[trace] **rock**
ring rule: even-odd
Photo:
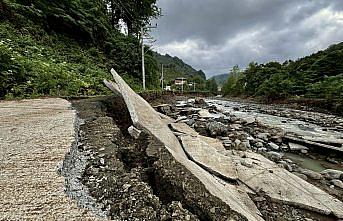
[[[308,152],[308,150],[301,150],[302,155],[303,154],[307,154]]]
[[[242,142],[243,147],[246,149],[251,149],[251,146],[249,140]]]
[[[255,144],[257,148],[263,148],[264,146],[265,145],[261,142],[258,142]]]
[[[248,117],[243,120],[245,120],[245,124],[250,125],[248,124],[252,124],[256,121],[255,117]]]
[[[194,104],[203,105],[207,104],[206,103],[204,99],[202,98],[195,98]]]
[[[128,132],[134,139],[138,139],[141,133],[142,132],[133,126],[131,126],[128,128]]]
[[[342,175],[343,177],[343,171],[336,170],[332,169],[327,169],[321,172],[321,173],[325,178],[330,179],[340,179],[341,177]]]
[[[280,161],[279,164],[284,168],[291,172],[292,172],[293,169],[292,168],[286,161]]]
[[[263,197],[255,197],[254,200],[256,202],[262,202],[267,200]]]
[[[263,147],[261,148],[260,149],[259,147],[258,152],[261,153],[267,152],[267,149]]]
[[[100,158],[100,162],[103,166],[105,163],[105,162],[104,158]]]
[[[274,161],[280,161],[282,159],[283,155],[283,154],[277,152],[271,151],[266,153],[268,157],[269,158]]]
[[[317,180],[319,180],[323,178],[323,176],[319,173],[306,169],[300,168],[299,171],[301,173],[312,179]]]
[[[248,159],[242,159],[241,162],[242,165],[248,167],[248,168],[252,168],[253,166],[252,160]]]
[[[179,116],[176,120],[175,122],[179,122],[185,120],[187,120],[187,117],[185,116]]]
[[[270,145],[268,146],[275,150],[279,150],[281,148],[279,146],[272,142],[271,142],[267,144]]]
[[[308,150],[308,148],[302,145],[293,143],[290,142],[289,145],[289,147],[291,151],[295,151]]]
[[[257,133],[257,138],[261,139],[265,141],[268,141],[268,137],[271,135],[268,133],[259,133],[258,135]]]
[[[123,186],[123,190],[124,192],[128,192],[128,191],[131,186],[131,184],[124,184]]]
[[[341,188],[342,190],[343,188],[343,182],[341,180],[335,179],[330,181],[332,182],[331,183],[337,187]]]
[[[220,136],[224,135],[225,136],[227,134],[228,130],[227,126],[222,123],[214,121],[215,122],[211,122],[206,125],[206,127],[209,132],[211,136]]]
[[[199,111],[198,114],[200,118],[213,118],[213,115],[207,110],[203,109]]]
[[[293,172],[293,174],[303,179],[303,180],[307,180],[307,176],[303,174],[297,172]]]
[[[188,119],[185,123],[189,126],[191,126],[195,124],[195,120],[193,119]]]
[[[232,124],[231,123],[230,128],[236,130],[240,130],[241,129],[241,125],[237,124]]]
[[[168,104],[163,104],[161,105],[157,105],[159,106],[155,107],[157,110],[159,112],[166,115],[170,115],[172,113],[171,106]]]

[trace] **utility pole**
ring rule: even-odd
[[[162,85],[162,92],[164,89],[164,66],[162,63],[162,68],[161,79],[162,83],[161,81]]]
[[[141,36],[142,52],[142,70],[143,84],[143,88],[144,92],[146,90],[145,77],[145,59],[144,44],[144,29],[142,26],[141,31]]]
[[[141,28],[141,45],[142,49],[141,47],[142,55],[142,73],[143,89],[145,92],[146,88],[146,78],[145,74],[146,76],[145,69],[145,54],[146,52],[144,50],[144,39],[149,39],[149,40],[153,39],[150,37],[146,38],[144,37],[147,33],[145,32],[147,28],[148,29],[157,28],[157,23],[156,26],[152,26],[144,27]]]
[[[183,95],[184,87],[184,79],[182,77],[182,93]]]

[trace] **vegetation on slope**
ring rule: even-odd
[[[210,78],[213,79],[214,79],[219,86],[223,86],[226,82],[229,76],[229,74],[219,74],[221,75],[217,75]]]
[[[247,69],[242,71],[235,67],[232,71],[223,89],[224,95],[234,95],[261,96],[270,99],[281,99],[295,97],[320,98],[331,99],[343,99],[343,43],[331,46],[327,49],[295,61],[287,61],[282,64],[275,62],[271,62],[264,64],[250,63]]]
[[[40,0],[36,1],[28,0],[2,0],[0,6],[0,98],[25,97],[31,97],[45,95],[92,95],[108,93],[102,83],[102,79],[109,78],[109,69],[113,67],[129,82],[134,89],[141,90],[141,60],[138,36],[135,30],[146,23],[151,16],[157,16],[155,1],[149,0],[143,1],[144,7],[128,12],[109,7],[111,1],[95,0],[65,0],[57,1]],[[159,87],[158,67],[152,53],[147,53],[146,59],[147,79],[147,86],[152,89]],[[130,35],[120,34],[118,23],[120,19],[130,17]],[[114,2],[122,4],[134,4],[135,0]]]
[[[173,85],[174,80],[179,77],[186,78],[188,83],[195,83],[196,87],[196,91],[202,91],[206,90],[215,93],[217,92],[217,86],[216,82],[210,81],[206,81],[206,77],[205,73],[201,70],[196,70],[191,66],[185,63],[184,61],[177,57],[173,57],[167,54],[166,55],[162,55],[158,53],[154,52],[154,56],[158,63],[159,67],[159,71],[161,72],[161,66],[163,63],[164,71],[164,81],[165,85]],[[189,87],[187,84],[184,89],[190,91],[194,90],[194,86]]]

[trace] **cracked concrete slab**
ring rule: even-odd
[[[188,126],[187,124],[183,123],[170,123],[170,127],[175,131],[178,132],[192,136],[198,136],[198,133]]]
[[[226,150],[221,141],[217,139],[200,135],[193,129],[191,127],[184,123],[169,123],[170,127],[175,131],[185,135],[189,135],[197,138],[206,143],[213,148],[214,148],[218,151],[224,151]]]
[[[238,178],[237,171],[235,166],[231,158],[222,154],[218,153],[216,149],[212,147],[207,143],[202,140],[198,137],[186,136],[181,136],[180,138],[184,148],[189,157],[206,169],[211,171],[219,177],[223,178],[227,180],[237,180]]]
[[[249,208],[242,199],[243,196],[235,189],[229,189],[223,185],[211,174],[187,158],[187,157],[181,146],[181,145],[176,137],[168,127],[166,123],[162,121],[160,115],[142,98],[134,92],[116,72],[112,68],[111,72],[116,82],[110,89],[114,88],[115,92],[119,89],[125,101],[134,125],[135,126],[140,129],[144,129],[153,135],[163,143],[176,160],[184,166],[196,177],[201,181],[209,192],[227,205],[234,211],[249,220],[263,220],[263,219],[257,209]]]
[[[267,194],[272,200],[305,209],[328,215],[332,213],[339,218],[343,218],[343,203],[325,192],[286,170],[277,166],[275,163],[256,153],[250,152],[228,151],[224,154],[231,157],[234,161],[237,169],[239,179],[253,190],[257,192],[261,191]],[[242,164],[242,159],[249,159],[251,163],[251,167],[248,167]]]
[[[94,215],[87,211],[78,207],[76,202],[67,197],[64,191],[65,185],[65,178],[57,174],[58,166],[61,164],[75,139],[75,123],[76,115],[75,111],[71,109],[71,105],[68,101],[61,99],[50,98],[48,99],[40,99],[13,101],[0,101],[0,108],[0,208],[0,220],[99,220]]]

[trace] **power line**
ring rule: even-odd
[[[124,9],[131,17],[133,20],[134,17],[130,12],[121,1],[118,1],[119,3]],[[133,22],[130,18],[129,20],[132,22]]]
[[[123,10],[121,5],[119,5],[116,1],[112,1],[122,10]],[[124,16],[129,20],[132,22],[133,22],[132,19],[130,19],[124,12]],[[124,10],[125,11],[129,14],[130,14],[126,9],[125,7]],[[130,15],[131,17],[133,16],[131,15]]]

